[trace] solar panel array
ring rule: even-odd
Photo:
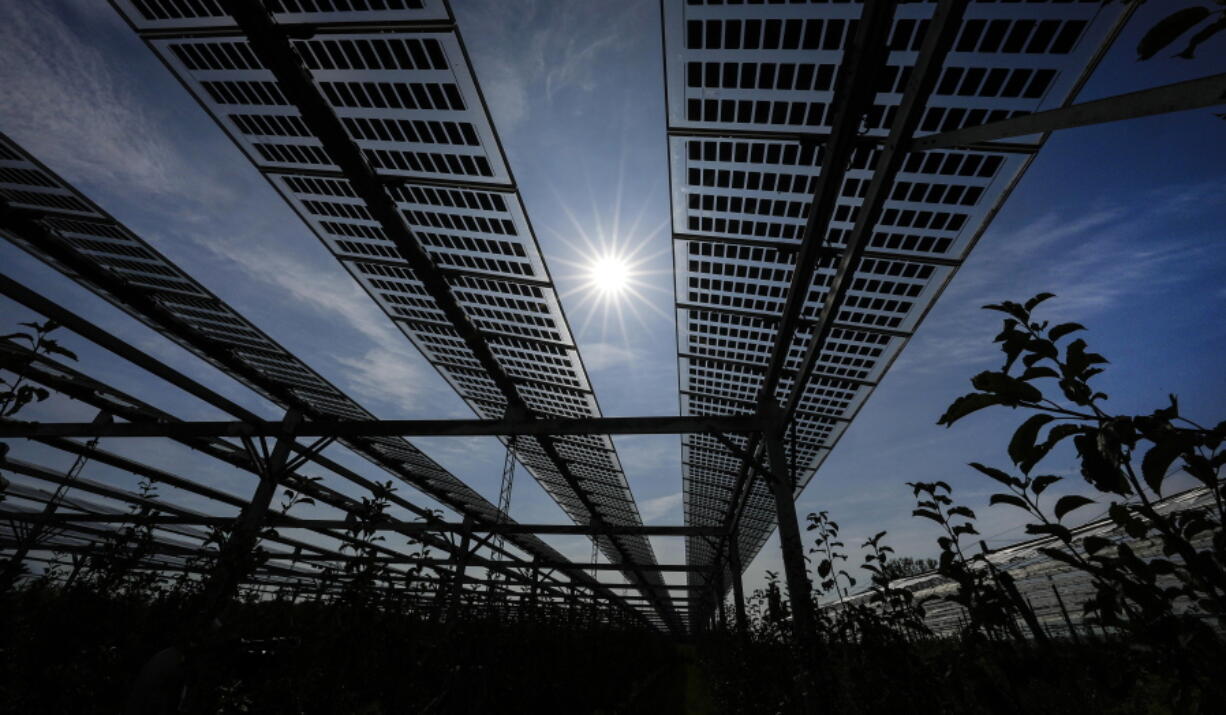
[[[600,416],[600,410],[448,7],[438,0],[317,2],[282,0],[265,4],[278,24],[286,28],[302,66],[392,199],[432,266],[412,266],[327,152],[231,18],[212,0],[116,0],[116,7],[355,279],[481,418],[500,418],[508,408],[507,395],[463,338],[467,327],[475,328],[530,413],[571,418]],[[549,440],[607,525],[636,526],[642,523],[611,439],[606,436],[573,436]],[[591,523],[592,514],[537,438],[519,438],[516,454],[556,502],[579,524]],[[655,564],[654,552],[646,536],[599,537],[603,554],[613,563]],[[457,326],[425,288],[417,270],[441,275],[469,325]],[[662,584],[657,573],[648,573],[647,581]]]
[[[5,136],[0,133],[0,199],[9,211],[17,211],[47,229],[53,244],[0,227],[0,235],[47,262],[162,333],[155,317],[141,311],[132,295],[156,305],[179,323],[180,330],[167,336],[279,406],[300,408],[310,419],[374,420],[374,416],[288,351],[168,259]],[[446,505],[488,524],[498,521],[498,508],[401,437],[373,437],[345,441],[348,446]],[[507,540],[548,562],[566,561],[565,557],[534,535],[507,535]],[[63,261],[64,252],[118,281],[130,292],[120,296]],[[249,375],[236,371],[216,356],[225,353],[250,371]],[[121,414],[135,403],[117,395],[112,412]],[[90,392],[101,395],[107,392],[104,385],[92,384]]]
[[[682,412],[693,416],[751,413],[759,400],[821,168],[824,137],[830,133],[835,84],[860,17],[862,3],[801,2],[783,3],[663,0],[664,38]],[[814,474],[969,251],[1044,139],[1035,135],[1007,145],[908,153],[841,302],[792,421],[798,495]],[[1119,8],[1103,10],[1098,2],[983,2],[971,2],[920,121],[917,136],[987,123],[1053,107],[1064,102],[1103,43]],[[878,162],[878,139],[888,135],[914,67],[936,3],[898,4],[889,34],[887,67],[877,75],[874,105],[861,120],[861,140],[854,152],[823,241],[826,247],[804,299],[800,325],[787,352],[775,399],[786,404],[847,240]],[[713,437],[683,437],[686,524],[722,526],[743,461]],[[748,493],[738,535],[741,564],[749,564],[775,526],[775,512],[769,488],[759,479]],[[692,538],[686,543],[689,563],[711,563],[716,553],[708,541]],[[745,438],[731,438],[744,449]]]

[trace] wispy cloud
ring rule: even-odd
[[[628,14],[624,3],[543,3],[533,0],[473,2],[457,7],[461,28],[466,37],[482,39],[469,47],[486,97],[500,130],[512,132],[530,118],[534,105],[541,101],[551,103],[568,91],[591,92],[595,86],[595,70],[604,52],[622,45],[631,34],[625,24]]]
[[[640,358],[638,351],[627,345],[619,345],[607,342],[597,342],[595,343],[585,343],[581,346],[584,363],[589,370],[596,371],[618,366],[632,364]]]
[[[202,185],[191,178],[200,173],[192,168],[166,132],[167,117],[158,115],[138,95],[138,80],[129,67],[117,66],[113,57],[92,43],[116,29],[113,25],[120,22],[114,13],[99,14],[84,7],[83,25],[90,26],[90,37],[71,27],[45,3],[0,2],[0,83],[7,101],[0,103],[0,127],[33,153],[75,181],[98,186],[122,186],[154,196],[170,193],[188,194],[208,190],[226,193],[225,184]]]
[[[679,509],[682,503],[682,492],[675,493],[641,501],[640,509],[643,520],[649,522],[674,513],[679,513]]]
[[[1202,239],[1170,236],[1165,226],[1173,216],[1188,216],[1204,210],[1207,202],[1212,202],[1220,182],[1156,190],[1145,201],[1126,205],[1101,205],[1072,220],[1060,213],[1045,214],[1011,231],[988,236],[953,281],[937,309],[914,338],[897,370],[934,370],[993,361],[1000,351],[981,339],[985,328],[997,320],[979,309],[981,305],[1007,299],[1021,299],[1046,290],[1059,294],[1047,312],[1052,319],[1086,319],[1113,309],[1126,300],[1145,295],[1155,295],[1189,279],[1189,272],[1180,268],[1208,249]]]
[[[192,241],[220,258],[236,266],[253,279],[273,287],[292,304],[303,306],[318,315],[324,324],[344,324],[354,329],[369,341],[366,345],[331,345],[325,348],[343,369],[346,382],[343,386],[365,400],[402,405],[420,405],[437,395],[440,379],[368,295],[334,263],[316,264],[302,258],[298,252],[283,250],[286,242],[257,241],[241,234],[207,234],[193,233]],[[294,241],[312,241],[311,237],[304,235]]]

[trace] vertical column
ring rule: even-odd
[[[454,621],[457,615],[464,584],[466,568],[471,555],[470,548],[472,529],[472,520],[471,516],[466,515],[463,521],[460,546],[455,554],[455,564],[449,586],[448,603],[446,620],[450,622]]]
[[[734,533],[729,536],[728,556],[731,573],[735,612],[737,629],[742,633],[748,633],[743,590],[742,569],[740,559],[740,554],[738,534]]]
[[[797,520],[793,495],[794,487],[784,447],[782,426],[777,418],[773,427],[763,435],[770,464],[770,486],[774,496],[784,568],[793,616],[793,622],[797,643],[805,647],[812,643],[816,631],[804,552]],[[776,408],[769,413],[778,418],[779,413]]]
[[[529,590],[529,603],[528,605],[530,618],[535,622],[537,614],[538,594],[540,575],[540,556],[534,556],[531,571],[531,578]]]
[[[294,431],[302,419],[301,413],[291,409],[285,415],[281,424],[281,432],[271,454],[265,461],[254,455],[260,475],[260,481],[249,503],[243,508],[235,522],[232,532],[220,552],[217,564],[204,588],[199,617],[204,624],[211,623],[218,616],[237,590],[239,584],[250,569],[252,553],[257,543],[271,501],[284,475],[286,463],[294,440]]]

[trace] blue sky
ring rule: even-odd
[[[969,390],[968,377],[999,362],[990,341],[999,320],[977,306],[1051,290],[1050,316],[1086,323],[1090,345],[1113,360],[1101,383],[1118,411],[1148,411],[1175,391],[1190,416],[1215,422],[1226,416],[1226,383],[1218,356],[1226,353],[1226,122],[1201,111],[1063,132],[1052,138],[923,325],[799,501],[798,513],[827,508],[852,546],[883,528],[900,555],[934,556],[936,533],[910,516],[912,498],[903,481],[945,479],[980,516],[980,529],[994,546],[1021,539],[1020,519],[1008,507],[986,508],[991,486],[964,465],[970,460],[1005,465],[1004,447],[1018,414],[989,412],[948,430],[934,423],[950,399]],[[370,410],[383,417],[468,416],[468,410],[113,11],[100,0],[0,4],[0,128]],[[605,415],[672,414],[678,410],[659,9],[655,0],[598,3],[456,0],[452,6]],[[274,417],[277,409],[7,243],[0,246],[3,270],[253,409]],[[1089,99],[1219,72],[1226,63],[1226,42],[1216,37],[1193,62],[1164,58],[1137,64],[1132,47],[1168,3],[1148,3],[1139,13],[1081,96]],[[680,448],[676,436],[616,438],[627,476],[647,523],[681,523]],[[617,244],[639,258],[639,297],[612,314],[594,301],[583,277],[594,244]],[[421,448],[490,499],[496,501],[502,450],[494,440],[416,440]],[[87,371],[183,417],[217,417],[208,407],[147,380],[136,370],[69,337]],[[162,442],[113,442],[105,446],[245,494],[251,479]],[[564,523],[567,517],[530,478],[517,480],[512,516],[521,521]],[[747,586],[760,585],[763,571],[780,567],[774,538],[748,570]],[[59,401],[38,413],[48,419],[89,418],[79,405]],[[675,563],[683,559],[681,540],[652,539],[660,562]],[[587,540],[550,537],[549,541],[572,558],[589,559]],[[0,303],[4,327],[28,316],[11,304]],[[64,467],[66,459],[23,447],[24,455]],[[1049,457],[1053,473],[1073,467],[1070,454]],[[373,474],[367,463],[332,450],[343,463]],[[92,476],[130,485],[130,478],[99,469]],[[429,507],[431,501],[405,486],[403,496]]]

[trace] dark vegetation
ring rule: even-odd
[[[166,712],[207,713],[537,713],[626,712],[636,691],[676,657],[671,643],[641,630],[617,629],[593,623],[582,609],[569,613],[557,611],[519,622],[480,613],[467,614],[450,626],[433,621],[426,612],[367,605],[252,598],[231,606],[223,629],[191,646],[185,666],[183,709]],[[0,711],[16,713],[120,713],[148,656],[174,642],[193,619],[190,601],[179,591],[126,586],[117,594],[104,594],[91,587],[60,588],[39,580],[9,595],[1,618]]]
[[[804,704],[830,712],[1183,713],[1223,711],[1226,652],[1222,627],[1226,606],[1226,505],[1222,479],[1226,421],[1208,428],[1181,416],[1177,399],[1146,414],[1121,414],[1107,410],[1108,397],[1092,385],[1108,360],[1089,350],[1078,323],[1048,324],[1033,313],[1051,294],[1042,294],[1028,301],[985,306],[1006,316],[997,341],[1005,357],[1001,369],[972,377],[973,392],[955,399],[938,422],[949,427],[985,408],[1007,406],[1023,417],[1005,451],[1012,466],[1004,469],[977,463],[968,465],[999,487],[988,503],[1023,510],[1029,518],[1026,533],[1052,539],[1041,553],[1077,571],[1092,587],[1092,596],[1081,605],[1085,626],[1080,637],[1054,636],[1039,626],[1009,577],[971,547],[978,535],[975,511],[955,501],[946,482],[907,484],[917,501],[913,516],[934,522],[940,554],[934,569],[957,587],[946,597],[964,609],[965,619],[958,632],[935,634],[924,621],[926,604],[893,582],[915,568],[915,560],[895,559],[882,531],[866,542],[863,568],[871,575],[869,599],[846,600],[853,581],[836,524],[825,512],[808,515],[815,572],[813,599],[823,602],[813,652],[804,652],[793,629],[786,598],[774,577],[748,600],[748,632],[712,634],[704,650],[714,685],[728,712],[803,712]],[[1061,444],[1071,445],[1082,477],[1097,498],[1071,493],[1053,499],[1044,492],[1065,478],[1043,472],[1038,465]],[[1208,507],[1160,510],[1154,506],[1176,472],[1192,477],[1213,497]],[[1067,522],[1074,511],[1095,503],[1108,505],[1108,517],[1128,538],[1076,537]],[[1160,545],[1158,557],[1140,557],[1134,545],[1148,540]],[[809,678],[795,678],[797,658],[810,661]]]

